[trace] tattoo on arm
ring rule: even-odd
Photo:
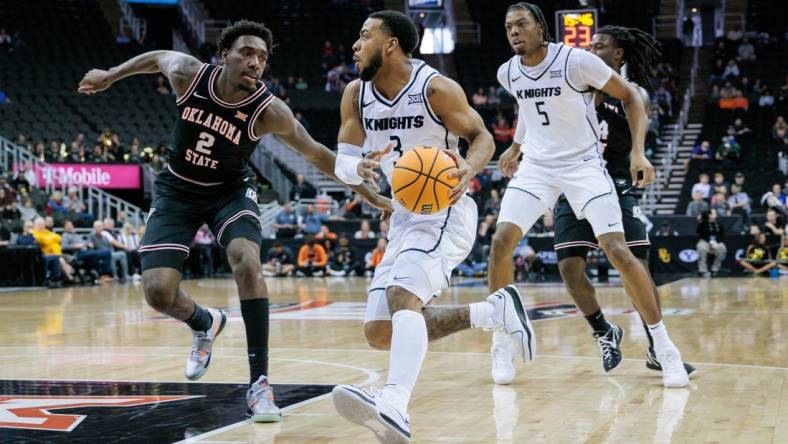
[[[428,338],[431,341],[444,337],[453,333],[467,329],[471,327],[470,320],[470,309],[468,305],[456,306],[429,306],[423,307],[422,312],[425,318],[428,331]]]

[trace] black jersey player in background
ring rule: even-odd
[[[172,51],[154,51],[141,54],[107,71],[93,69],[79,83],[79,93],[92,94],[108,89],[116,81],[135,74],[163,73],[177,94],[178,117],[167,155],[168,167],[156,178],[156,196],[151,206],[146,232],[140,247],[144,295],[150,306],[160,312],[186,323],[193,331],[193,346],[186,363],[186,378],[196,380],[204,374],[210,363],[213,341],[227,322],[223,310],[200,307],[180,287],[181,271],[195,233],[204,222],[209,224],[219,243],[225,248],[238,290],[246,333],[251,385],[247,393],[248,413],[255,422],[281,421],[281,413],[274,403],[273,392],[268,382],[268,292],[261,275],[260,251],[261,233],[259,209],[248,162],[262,134],[274,133],[328,176],[334,178],[335,154],[314,140],[297,121],[286,104],[271,94],[261,80],[272,49],[272,34],[263,24],[240,21],[222,31],[217,44],[224,66],[204,64],[192,56]],[[352,188],[369,200],[372,205],[387,211],[392,210],[390,201],[365,185]]]
[[[595,289],[586,274],[586,258],[590,248],[598,249],[590,223],[576,218],[566,199],[562,197],[555,209],[555,248],[559,262],[559,270],[569,292],[591,326],[602,355],[604,371],[609,372],[616,368],[623,358],[619,345],[623,336],[622,328],[607,321],[595,296]],[[639,218],[640,212],[631,179],[630,168],[631,136],[622,102],[598,91],[595,95],[595,101],[606,168],[615,185],[621,207],[626,241],[630,249],[648,271],[647,261],[650,242],[644,223]],[[638,29],[615,26],[604,26],[594,35],[589,49],[616,72],[620,74],[622,65],[626,65],[626,73],[629,80],[637,85],[647,110],[651,102],[645,88],[651,88],[650,69],[659,59],[660,53],[652,36]],[[643,323],[649,342],[646,366],[654,370],[662,370],[656,357],[649,328]],[[685,363],[685,368],[690,376],[695,372],[695,368]],[[657,295],[657,304],[661,307],[659,293],[653,289],[648,289]]]

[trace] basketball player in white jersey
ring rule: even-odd
[[[332,395],[337,411],[348,420],[371,429],[382,443],[402,443],[411,441],[407,407],[430,340],[471,327],[493,328],[520,337],[519,349],[532,348],[531,334],[521,299],[510,296],[463,306],[430,306],[430,301],[448,286],[452,269],[465,259],[474,243],[478,216],[475,202],[465,194],[470,179],[487,165],[494,150],[494,143],[481,118],[469,105],[461,87],[421,61],[409,58],[419,41],[416,27],[405,15],[392,10],[372,13],[364,23],[353,49],[361,79],[350,83],[343,93],[336,175],[350,185],[378,179],[374,169],[380,166],[389,181],[396,161],[403,152],[419,146],[428,146],[445,150],[457,163],[459,184],[449,192],[453,207],[428,215],[408,213],[395,200],[385,255],[376,269],[369,291],[365,322],[365,336],[372,347],[390,350],[390,367],[385,387],[378,393],[351,386],[336,386]],[[465,137],[471,144],[465,160],[456,153],[457,137]],[[364,150],[372,152],[362,158]]]
[[[656,354],[663,368],[663,386],[682,387],[689,383],[679,351],[668,336],[649,275],[627,246],[623,232],[622,215],[614,185],[605,168],[598,136],[599,130],[594,101],[594,91],[599,90],[612,97],[622,100],[631,134],[632,146],[630,169],[633,185],[643,187],[654,180],[654,169],[644,155],[644,142],[647,121],[643,99],[637,88],[618,75],[600,59],[591,53],[551,42],[543,15],[536,5],[522,2],[513,5],[508,9],[505,21],[507,36],[515,55],[499,68],[498,82],[517,99],[519,107],[518,132],[525,137],[519,150],[514,146],[501,156],[499,166],[505,174],[517,169],[504,194],[489,260],[489,287],[492,292],[513,282],[512,250],[543,213],[553,208],[560,194],[564,193],[576,217],[589,222],[598,241],[611,263],[620,273],[626,291],[645,320],[654,340]],[[507,360],[500,357],[509,354],[506,342],[498,334],[493,343],[494,367]]]

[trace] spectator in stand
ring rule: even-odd
[[[318,244],[312,236],[307,236],[305,244],[300,248],[298,258],[298,265],[297,270],[300,275],[311,276],[318,274],[325,276],[328,257],[325,250],[322,245]]]
[[[56,191],[52,193],[51,197],[48,201],[46,209],[46,213],[49,214],[59,213],[63,215],[67,214],[68,211],[64,204],[62,193],[60,191]]]
[[[721,98],[719,103],[720,109],[741,109],[748,110],[749,106],[749,102],[747,98],[743,96],[741,90],[735,89],[732,97],[728,98]]]
[[[129,148],[129,152],[123,156],[125,162],[130,163],[138,164],[143,162],[139,144],[138,142],[133,142]]]
[[[302,77],[299,76],[296,82],[294,87],[296,90],[303,91],[308,89],[308,84],[306,80]]]
[[[19,210],[17,202],[13,201],[8,205],[5,206],[2,213],[2,219],[7,220],[15,221],[21,219],[21,213]]]
[[[788,211],[786,208],[786,196],[783,195],[780,184],[773,184],[771,190],[766,192],[760,199],[761,204],[768,209],[772,209],[781,215],[788,216]]]
[[[733,134],[736,138],[741,140],[745,139],[751,135],[752,130],[746,126],[743,122],[741,118],[737,118],[732,126]]]
[[[371,230],[371,226],[369,220],[362,220],[360,225],[360,229],[354,234],[354,239],[361,240],[367,240],[376,238],[375,232]]]
[[[127,259],[130,266],[131,276],[133,281],[138,281],[141,277],[141,269],[140,256],[138,250],[141,240],[138,236],[136,231],[131,223],[127,222],[123,222],[122,230],[118,237],[119,242],[127,253]],[[198,240],[195,236],[195,242]]]
[[[767,235],[781,236],[785,234],[785,222],[778,214],[775,210],[770,208],[766,213],[766,218],[763,229]]]
[[[786,125],[786,121],[784,120],[783,116],[778,116],[772,129],[772,136],[773,140],[777,141],[781,145],[788,145],[788,125]]]
[[[707,264],[707,257],[710,253],[714,255],[714,261],[711,267],[711,274],[716,275],[720,270],[723,261],[727,252],[726,246],[724,242],[724,231],[722,225],[717,222],[717,212],[713,209],[701,214],[699,223],[697,229],[697,233],[699,240],[696,247],[699,258],[698,259],[699,273],[704,277],[709,277],[710,275]]]
[[[702,173],[699,175],[699,179],[698,183],[694,184],[690,193],[694,196],[697,191],[700,191],[703,199],[709,199],[711,195],[711,186],[709,183],[709,177],[707,173]]]
[[[483,214],[491,214],[496,216],[499,214],[501,201],[500,195],[499,191],[495,189],[491,189],[490,194],[485,203],[483,210]]]
[[[52,140],[49,145],[49,149],[46,151],[44,159],[47,162],[53,163],[56,162],[61,162],[61,155],[59,145],[56,140]]]
[[[316,240],[321,241],[323,245],[325,250],[331,255],[334,249],[333,244],[338,237],[336,233],[330,231],[330,229],[326,224],[320,226],[320,231],[314,236]]]
[[[732,29],[727,32],[726,36],[727,40],[728,40],[732,42],[736,42],[742,39],[743,35],[743,31],[739,25],[735,25]]]
[[[309,235],[313,235],[317,234],[320,230],[321,225],[329,218],[324,214],[316,212],[314,207],[311,203],[306,206],[306,210],[303,216],[302,229],[303,233]]]
[[[61,236],[47,229],[43,218],[37,217],[33,223],[33,229],[31,233],[41,249],[47,274],[45,281],[52,287],[58,287],[62,286],[62,272],[60,259],[62,255],[61,242]]]
[[[333,253],[328,272],[332,276],[350,276],[354,274],[359,275],[363,275],[364,271],[363,262],[358,256],[356,249],[351,246],[348,238],[343,236],[339,238],[338,244]]]
[[[724,70],[723,75],[723,79],[728,80],[737,79],[741,74],[740,70],[735,60],[731,59],[728,62]]]
[[[725,66],[723,58],[724,54],[722,56],[718,56],[715,61],[714,65],[712,68],[710,78],[708,82],[713,83],[723,80],[723,74],[725,71]]]
[[[157,92],[162,95],[168,95],[172,94],[163,76],[159,76],[157,77],[157,81],[156,92]]]
[[[97,276],[104,276],[108,279],[111,274],[111,252],[108,250],[90,250],[83,237],[76,233],[74,225],[71,220],[64,221],[64,231],[61,240],[62,251],[73,256],[78,260],[93,268]]]
[[[34,226],[32,221],[25,221],[23,224],[22,232],[18,234],[12,234],[11,244],[21,246],[37,246],[37,242],[33,236],[32,233]]]
[[[751,61],[755,61],[757,57],[756,58],[755,50],[754,46],[745,37],[742,41],[738,48],[738,55],[737,60],[746,62]]]
[[[308,121],[303,115],[301,112],[296,112],[294,115],[295,119],[303,126],[305,130],[310,131],[311,127]]]
[[[277,241],[273,245],[267,252],[265,262],[262,266],[263,274],[266,276],[289,276],[295,269],[295,261],[292,251],[281,243]]]
[[[104,226],[101,220],[94,221],[93,230],[88,238],[88,247],[93,250],[103,253],[105,251],[109,252],[111,259],[110,271],[113,279],[125,284],[128,270],[128,266],[125,253],[122,251],[113,251],[112,245],[105,234]],[[122,277],[118,279],[116,263],[119,263],[123,272]]]
[[[737,214],[741,215],[744,221],[748,221],[751,213],[750,198],[741,188],[738,184],[735,183],[731,185],[731,194],[727,201],[730,208],[730,214],[734,215]]]
[[[366,268],[366,275],[371,277],[375,269],[381,262],[385,253],[387,245],[387,240],[382,238],[378,239],[376,247],[370,252],[365,256]]]
[[[735,161],[739,160],[741,151],[741,147],[736,141],[735,137],[731,136],[725,136],[721,138],[722,142],[719,146],[716,152],[715,158],[718,160],[724,160]]]
[[[201,276],[213,276],[214,270],[214,252],[217,247],[215,237],[209,228],[207,224],[203,224],[198,230],[193,239],[190,247],[196,259],[195,263]]]
[[[316,191],[312,185],[306,182],[303,174],[298,174],[296,178],[296,183],[293,187],[290,194],[290,201],[298,201],[301,199],[314,199],[316,195]]]
[[[65,208],[66,212],[77,212],[81,211],[82,205],[82,201],[78,195],[78,189],[75,187],[69,187],[67,191],[67,195],[62,198],[62,206]]]
[[[715,210],[719,215],[729,215],[730,207],[725,196],[725,193],[719,192],[712,196],[711,201],[711,209]]]
[[[667,82],[663,82],[657,89],[654,94],[652,99],[652,103],[654,103],[664,111],[665,115],[672,116],[672,98],[671,93],[667,90],[666,83]]]
[[[728,189],[729,187],[727,182],[725,182],[725,178],[723,173],[718,171],[714,175],[714,180],[712,188],[712,194],[722,193],[723,195],[727,195]]]
[[[723,87],[721,88],[720,93],[720,98],[723,99],[729,99],[733,98],[736,91],[736,89],[730,81],[726,81]]]
[[[767,244],[767,238],[765,234],[761,233],[753,236],[753,241],[747,248],[745,252],[744,258],[738,261],[743,268],[755,276],[770,270],[778,265],[776,261],[772,259],[771,251]]]
[[[744,190],[744,186],[745,178],[744,174],[740,172],[737,172],[734,176],[734,183],[738,185],[740,189]]]
[[[26,222],[28,221],[32,222],[36,217],[39,217],[39,215],[35,208],[33,207],[32,202],[30,198],[26,198],[23,202],[23,206],[19,209],[21,216],[22,221]]]
[[[686,215],[692,217],[697,217],[704,213],[706,213],[709,211],[709,207],[708,203],[704,200],[702,192],[699,190],[695,190],[692,195],[694,199],[689,203],[686,211]]]
[[[663,237],[670,237],[679,235],[678,231],[674,230],[671,225],[669,221],[664,221],[661,225],[659,230],[655,234],[656,236]]]
[[[283,206],[282,210],[276,215],[274,227],[276,230],[276,238],[293,238],[298,232],[298,227],[297,218],[291,206],[290,202],[286,202]]]
[[[707,96],[706,103],[719,103],[719,99],[721,98],[721,91],[719,85],[715,84],[716,85],[712,85],[711,89],[708,94]]]
[[[491,85],[488,89],[487,97],[487,101],[488,107],[494,109],[498,107],[501,103],[501,99],[496,93],[496,87]]]
[[[484,89],[480,87],[472,97],[472,103],[474,107],[478,108],[487,106],[488,102],[487,96],[485,94]]]
[[[382,238],[387,239],[389,231],[389,225],[388,221],[384,219],[380,221],[379,226],[379,237]]]
[[[470,253],[466,259],[456,267],[456,271],[459,276],[484,276],[486,273],[487,264],[488,250],[484,248],[484,246],[477,242],[474,245]]]
[[[508,122],[503,115],[499,115],[492,127],[492,130],[496,147],[496,151],[500,153],[508,149],[512,142],[513,138],[512,129]]]
[[[691,160],[709,160],[713,158],[714,154],[711,149],[709,141],[704,141],[700,143],[702,144],[696,146],[693,150],[690,157]]]

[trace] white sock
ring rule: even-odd
[[[654,348],[657,353],[669,347],[675,347],[669,337],[665,326],[662,320],[657,323],[652,325],[648,325],[649,330],[651,335],[654,342]]]
[[[390,353],[388,378],[381,392],[381,396],[403,413],[407,411],[408,402],[420,371],[428,346],[428,334],[425,320],[422,314],[409,310],[401,310],[392,315],[392,335]]]
[[[490,303],[485,301],[483,302],[469,304],[470,310],[470,322],[472,328],[486,328],[490,329],[493,328],[492,317],[494,306]]]

